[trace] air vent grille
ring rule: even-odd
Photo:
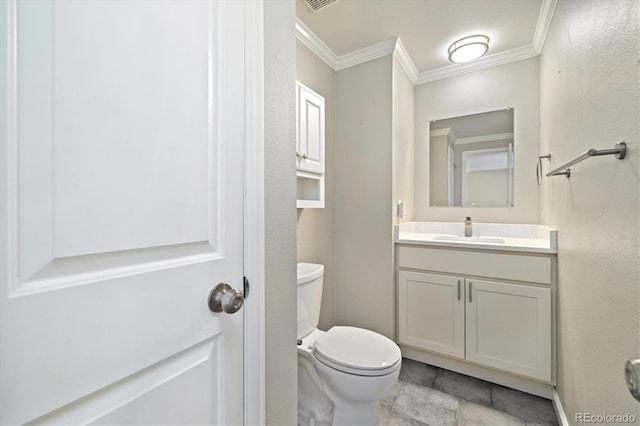
[[[315,12],[322,8],[327,6],[333,3],[338,0],[305,0],[305,1],[311,9]]]

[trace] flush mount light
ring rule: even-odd
[[[454,63],[462,63],[471,61],[481,57],[488,51],[489,45],[489,37],[482,35],[472,35],[460,39],[456,41],[448,48],[449,60]]]

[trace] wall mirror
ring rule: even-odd
[[[430,121],[430,131],[429,150],[430,206],[453,206],[494,207],[513,206],[514,194],[513,182],[514,162],[514,108],[500,110],[444,119]]]

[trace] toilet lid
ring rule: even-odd
[[[314,345],[314,352],[318,360],[323,363],[339,370],[354,374],[367,375],[383,375],[394,371],[399,365],[401,354],[399,347],[392,341],[384,336],[369,330],[353,327],[335,326],[317,339]]]

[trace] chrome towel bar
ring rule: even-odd
[[[565,175],[568,179],[570,176],[570,166],[574,165],[586,159],[594,156],[615,155],[615,158],[621,160],[625,158],[626,152],[626,142],[617,142],[614,149],[597,150],[591,149],[559,167],[551,171],[546,174],[547,177],[552,176]]]

